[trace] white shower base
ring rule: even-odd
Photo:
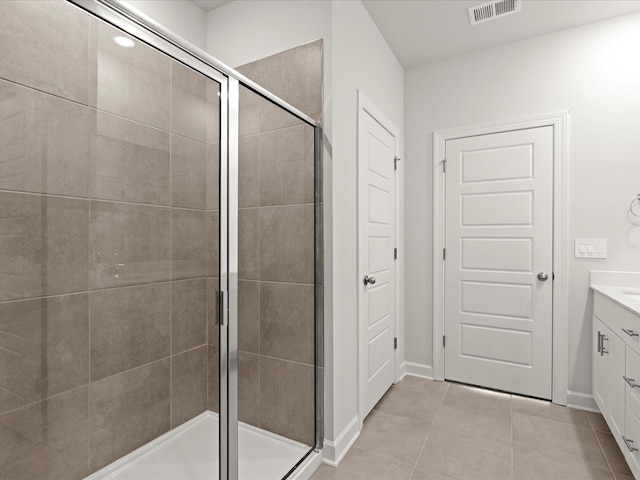
[[[218,418],[217,414],[207,411],[179,427],[159,437],[88,477],[86,480],[104,480],[108,479],[131,480],[211,480],[218,479],[219,466],[218,455],[219,447]],[[280,480],[311,448],[305,445],[243,423],[239,423],[239,478],[243,480]],[[310,475],[294,475],[293,478],[308,478]],[[307,462],[319,465],[320,460],[319,455],[317,461]],[[311,464],[310,472],[316,469]]]

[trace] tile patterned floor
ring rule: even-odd
[[[389,390],[366,419],[360,436],[337,468],[322,464],[311,480],[604,480],[633,480],[632,475],[614,439],[601,415],[568,408],[537,400],[444,382],[437,382],[408,376]]]

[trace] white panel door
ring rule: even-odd
[[[446,141],[445,324],[445,378],[453,380],[541,398],[550,399],[552,390],[552,322],[553,166],[553,127],[541,127],[451,140]]]
[[[394,173],[395,137],[379,123],[366,110],[360,115],[359,196],[359,258],[360,282],[359,286],[360,346],[360,416],[361,422],[393,383],[395,370],[394,359],[394,327],[395,298],[394,289],[395,183]],[[370,280],[365,283],[365,277]]]

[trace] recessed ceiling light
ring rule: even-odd
[[[127,48],[131,48],[135,46],[135,42],[129,38],[127,37],[121,36],[117,36],[113,38],[114,42],[120,46]]]

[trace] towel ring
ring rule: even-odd
[[[640,193],[636,195],[636,196],[630,203],[629,210],[632,215],[636,217],[640,217]]]

